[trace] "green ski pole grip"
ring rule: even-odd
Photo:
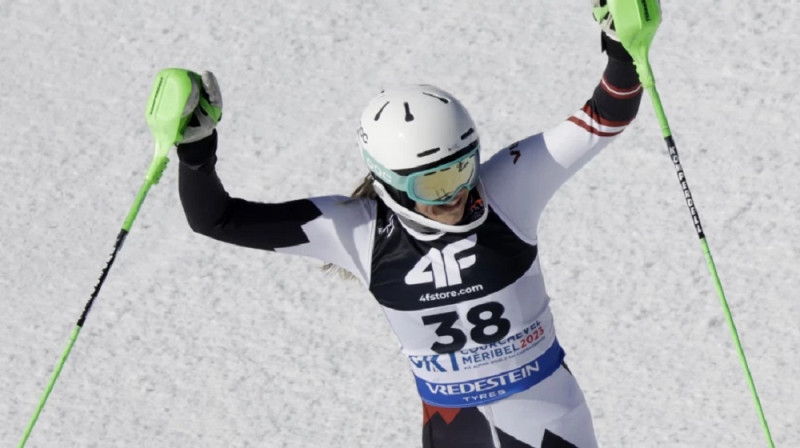
[[[200,93],[198,87],[192,82],[190,72],[186,70],[177,68],[168,68],[162,70],[156,75],[146,109],[146,119],[156,143],[154,158],[156,160],[166,157],[169,150],[177,142],[181,140],[183,131],[199,101]],[[155,161],[148,172],[148,178],[152,177],[157,182],[159,170],[164,170]]]
[[[661,21],[661,12],[659,0],[608,0],[609,10],[614,20],[614,26],[620,42],[634,60],[641,83],[646,88],[654,85],[654,78],[648,60],[649,49]]]

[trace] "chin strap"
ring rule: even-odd
[[[380,182],[373,180],[373,187],[378,197],[392,210],[397,214],[402,225],[420,239],[436,239],[444,233],[464,233],[473,230],[482,224],[486,219],[488,215],[488,206],[484,205],[482,214],[470,222],[458,225],[452,225],[444,224],[426,217],[414,211],[402,206],[393,199]],[[480,182],[476,187],[481,198],[486,197],[483,190],[483,186]]]

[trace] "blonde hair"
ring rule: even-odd
[[[354,189],[346,203],[348,203],[356,199],[362,198],[375,199],[378,197],[373,186],[373,179],[372,174],[369,174],[364,177],[359,185]],[[355,280],[356,278],[351,272],[332,263],[326,263],[322,266],[322,270],[326,273],[338,276],[346,280]]]
[[[376,199],[377,195],[373,185],[373,177],[371,173],[366,175],[361,182],[350,195],[351,199],[361,198]]]

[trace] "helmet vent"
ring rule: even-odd
[[[405,114],[405,121],[408,122],[409,122],[414,120],[414,116],[411,114],[408,102],[404,102]]]
[[[417,154],[417,157],[424,157],[435,153],[441,150],[438,147],[436,148],[430,149]]]
[[[379,110],[376,114],[374,118],[374,121],[378,121],[380,118],[380,116],[385,108],[390,102],[388,100]]]
[[[474,133],[474,129],[472,128],[471,127],[468,131],[461,135],[461,140],[463,140]]]
[[[423,92],[423,94],[430,96],[437,99],[446,104],[450,103],[449,102],[449,99],[443,97],[427,92]]]

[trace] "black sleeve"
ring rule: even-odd
[[[210,137],[193,143],[178,146],[178,155],[180,160],[179,175],[179,190],[181,202],[190,227],[196,232],[221,241],[247,247],[269,250],[307,243],[308,239],[301,226],[320,216],[322,212],[309,200],[305,199],[273,204],[259,203],[231,197],[225,190],[215,170],[216,159],[217,135],[216,130]]]
[[[586,112],[594,118],[607,122],[626,125],[634,119],[638,111],[641,100],[642,90],[632,59],[622,45],[602,34],[602,48],[608,56],[608,62],[600,84],[596,87],[593,96],[586,106]]]

